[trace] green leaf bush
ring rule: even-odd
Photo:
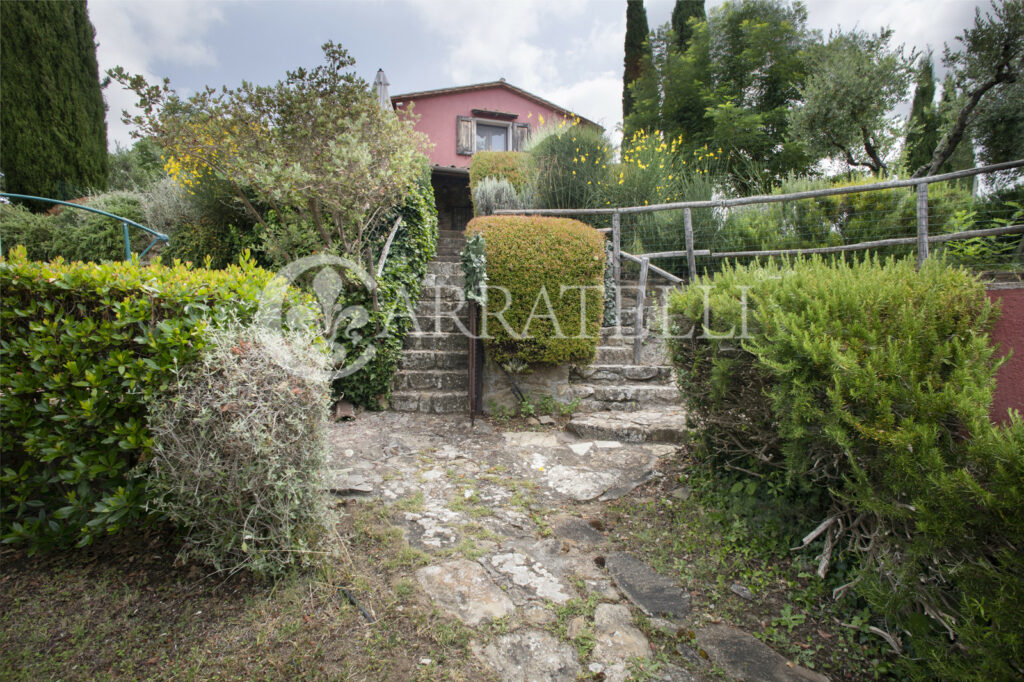
[[[370,314],[369,325],[360,332],[358,341],[351,338],[347,351],[351,357],[359,357],[370,343],[375,349],[371,360],[360,370],[335,382],[335,390],[343,394],[346,400],[371,409],[383,409],[388,403],[392,390],[392,379],[398,367],[406,335],[413,328],[415,310],[424,277],[437,249],[437,212],[428,173],[424,172],[413,186],[402,205],[386,217],[385,222],[392,225],[399,216],[403,221],[394,239],[381,276],[377,281],[376,300],[361,288],[346,295],[346,305],[363,305]],[[377,254],[382,248],[386,235],[382,235]]]
[[[141,267],[136,263],[30,262],[20,247],[0,263],[0,409],[3,421],[0,439],[3,461],[0,485],[3,543],[24,543],[31,549],[89,543],[97,536],[143,521],[148,517],[146,483],[132,471],[150,452],[153,437],[147,425],[147,403],[173,383],[177,373],[198,359],[212,328],[252,320],[258,309],[261,291],[273,275],[247,260],[221,271],[196,270],[182,265]],[[307,302],[296,294],[291,299],[295,304]]]
[[[557,365],[569,362],[589,363],[595,355],[602,315],[605,259],[603,235],[582,223],[568,219],[513,216],[476,217],[467,227],[467,235],[482,234],[485,243],[487,298],[485,347],[498,364],[514,363]],[[582,287],[587,287],[585,310],[581,301]],[[497,286],[508,292],[508,306],[503,295]],[[508,328],[496,316],[500,312]]]
[[[853,566],[849,585],[885,617],[884,628],[907,634],[909,674],[954,679],[1003,678],[1024,665],[1024,525],[1024,429],[1018,415],[1007,429],[992,426],[989,417],[997,361],[988,334],[996,313],[975,276],[932,259],[916,272],[913,261],[872,258],[829,262],[816,258],[726,267],[714,277],[673,293],[669,304],[674,323],[670,347],[683,396],[698,433],[696,455],[716,470],[747,471],[762,480],[782,481],[790,493],[776,501],[801,506],[809,546],[820,553],[819,574],[831,565]]]
[[[285,335],[254,326],[212,330],[199,359],[177,374],[166,389],[148,400],[148,423],[154,445],[142,468],[150,499],[148,506],[185,530],[179,559],[195,560],[229,573],[244,569],[260,575],[278,575],[290,567],[306,565],[321,547],[327,515],[322,478],[327,444],[326,432],[330,394],[328,356],[310,334]]]

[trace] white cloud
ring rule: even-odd
[[[437,35],[448,47],[444,65],[453,86],[505,78],[510,82],[602,124],[613,134],[621,118],[621,74],[606,70],[608,63],[619,63],[625,29],[624,10],[620,21],[593,24],[585,0],[526,0],[516,3],[496,3],[459,0],[441,5],[435,0],[409,0],[422,19],[425,29]],[[555,43],[542,44],[541,33],[552,26],[566,26],[569,30]]]
[[[89,4],[90,18],[96,30],[97,56],[101,73],[115,66],[122,66],[130,73],[143,75],[151,82],[159,82],[160,77],[153,72],[156,62],[182,64],[189,66],[217,66],[216,54],[203,38],[210,28],[223,20],[222,11],[215,6],[198,2],[126,2],[122,0],[92,0]],[[121,120],[122,109],[134,109],[135,97],[113,82],[104,92],[107,103],[108,143],[112,150],[117,142],[127,147],[132,143],[128,128]]]

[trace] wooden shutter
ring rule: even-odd
[[[526,143],[530,137],[530,127],[529,123],[515,123],[512,132],[512,151],[523,151]]]
[[[457,154],[462,155],[472,155],[474,146],[473,123],[472,118],[463,116],[457,116],[457,129],[456,136]]]

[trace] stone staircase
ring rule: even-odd
[[[428,266],[416,311],[417,327],[406,337],[404,353],[394,380],[391,408],[397,411],[429,413],[459,413],[468,411],[468,362],[469,338],[460,328],[468,329],[468,308],[463,299],[462,289],[464,280],[459,255],[466,241],[463,231],[440,230],[437,255]]]
[[[639,365],[634,362],[634,330],[637,283],[623,280],[620,296],[621,300],[620,327],[603,327],[594,362],[588,366],[576,366],[570,369],[569,383],[562,392],[561,399],[567,401],[579,399],[579,412],[586,413],[604,411],[635,411],[661,406],[678,406],[681,402],[663,341],[652,328],[661,314],[661,293],[648,290],[645,298],[644,337]]]
[[[468,410],[468,307],[463,298],[463,277],[459,255],[465,243],[464,232],[440,230],[437,256],[429,265],[416,310],[418,328],[408,335],[398,371],[395,376],[391,407],[395,411],[430,413],[460,413]],[[581,413],[635,411],[675,407],[681,403],[662,340],[650,328],[661,311],[659,292],[648,289],[645,300],[644,339],[640,363],[634,363],[634,322],[637,287],[635,281],[623,280],[621,298],[620,327],[603,327],[595,359],[591,365],[570,368],[568,384],[559,387],[556,398],[564,402],[579,400],[577,411]]]

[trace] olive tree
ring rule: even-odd
[[[811,48],[808,60],[808,76],[801,89],[801,105],[790,110],[789,117],[794,136],[803,143],[814,158],[839,158],[851,167],[863,167],[876,174],[887,170],[886,157],[894,147],[903,126],[893,113],[893,108],[906,98],[912,71],[912,59],[904,55],[903,47],[889,48],[892,31],[887,29],[873,36],[861,31],[832,34],[828,43]]]
[[[985,113],[985,108],[979,109],[979,105],[994,100],[1007,103],[1011,111],[1019,110],[1021,103],[1012,96],[1021,91],[1013,86],[1024,79],[1024,0],[1006,0],[1002,2],[993,2],[991,11],[984,14],[976,10],[974,25],[955,39],[961,45],[957,48],[946,45],[942,62],[950,70],[957,88],[964,95],[958,111],[933,152],[931,160],[915,171],[914,177],[937,174],[954,153],[978,113]],[[1001,135],[997,133],[994,140],[984,140],[986,147],[999,147],[995,143]]]
[[[323,47],[325,63],[309,70],[302,68],[287,72],[284,80],[265,86],[243,82],[239,88],[207,88],[185,99],[174,92],[167,81],[151,86],[142,76],[128,74],[120,66],[108,72],[111,77],[138,95],[140,114],[124,113],[124,120],[134,126],[133,136],[153,138],[165,151],[165,170],[187,188],[209,175],[225,183],[268,234],[268,245],[273,251],[275,239],[291,258],[322,250],[362,258],[371,238],[382,229],[381,216],[400,204],[422,169],[422,153],[428,140],[413,129],[413,118],[380,108],[367,83],[351,72],[354,61],[341,46],[329,41]]]

